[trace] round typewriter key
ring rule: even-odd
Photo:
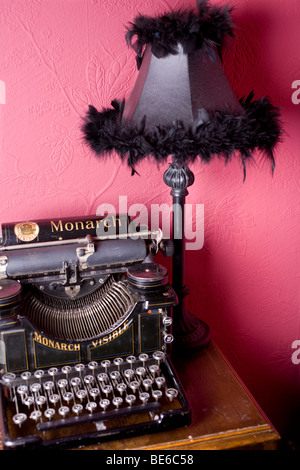
[[[66,376],[67,378],[68,376],[68,375],[72,370],[73,369],[69,366],[63,366],[61,370],[63,374],[64,373]]]
[[[78,397],[81,401],[86,398],[87,394],[86,390],[80,389],[79,391],[78,389],[76,393],[77,399]]]
[[[83,406],[80,404],[75,404],[74,406],[73,404],[72,411],[77,415],[79,415],[83,410]]]
[[[62,379],[58,380],[57,384],[60,389],[65,389],[68,385],[68,381],[65,379]]]
[[[159,372],[159,366],[155,364],[154,364],[150,366],[149,368],[150,372],[154,375],[153,376],[155,376],[155,374]]]
[[[116,388],[121,395],[126,391],[127,387],[125,383],[121,382],[122,383],[118,383],[116,387]]]
[[[131,366],[131,368],[136,361],[136,357],[132,355],[130,357],[129,355],[126,359],[126,362],[130,364]]]
[[[7,386],[9,391],[10,399],[11,400],[13,399],[12,394],[12,385],[16,377],[17,376],[13,373],[7,373],[3,375],[2,378],[1,382],[6,386]]]
[[[13,373],[7,373],[2,376],[2,382],[6,385],[8,385],[12,383],[16,377],[17,376]]]
[[[105,373],[99,373],[97,376],[98,381],[100,382],[104,382],[108,380],[108,375]]]
[[[33,383],[32,385],[31,383],[30,389],[32,393],[37,393],[39,392],[41,388],[41,384],[39,383]]]
[[[62,417],[66,417],[68,415],[69,411],[69,407],[65,406],[61,406],[58,411],[59,413]]]
[[[38,396],[37,396],[35,401],[38,406],[43,406],[46,402],[47,401],[45,396],[41,395],[40,395]]]
[[[94,398],[95,398],[100,395],[100,392],[98,388],[91,388],[89,391],[90,396]]]
[[[100,400],[100,403],[99,403],[101,407],[104,411],[107,409],[110,404],[110,400],[106,399],[104,399]]]
[[[42,370],[37,370],[34,372],[34,376],[39,379],[41,379],[44,375],[44,371]]]
[[[178,391],[174,388],[168,388],[165,393],[167,398],[172,402],[172,400],[178,396]]]
[[[44,371],[40,369],[38,371],[37,369],[34,373],[35,378],[38,379],[40,384],[42,384],[42,381],[41,381],[44,375]]]
[[[17,393],[22,396],[26,395],[27,391],[28,391],[28,387],[25,385],[21,385],[17,387]]]
[[[47,408],[44,413],[44,414],[47,419],[51,420],[51,419],[55,414],[55,410],[52,408]]]
[[[160,390],[153,390],[152,393],[152,395],[156,402],[157,401],[162,397],[162,391]]]
[[[75,370],[80,373],[79,374],[81,377],[81,374],[84,370],[85,369],[85,365],[81,363],[75,365]]]
[[[18,413],[12,417],[13,421],[13,422],[20,427],[27,419],[27,415],[24,413]]]
[[[153,382],[151,379],[148,378],[143,380],[143,385],[147,391],[151,386],[152,386]]]
[[[119,380],[119,379],[121,376],[120,372],[118,371],[112,371],[110,374],[111,379],[114,380]]]
[[[49,401],[53,404],[55,404],[59,402],[60,400],[60,396],[57,394],[51,394],[49,397]]]
[[[103,385],[101,389],[106,396],[106,397],[111,393],[113,389],[111,385],[107,384],[106,384],[104,385]]]
[[[94,372],[94,370],[98,367],[98,363],[96,361],[92,361],[88,363],[88,367],[92,372],[93,374]]]
[[[86,408],[90,413],[94,413],[92,412],[97,408],[97,404],[94,402],[88,402],[86,406]]]
[[[25,373],[24,371],[21,375],[21,378],[26,381],[28,381],[31,376],[31,372],[27,371]]]
[[[125,399],[127,403],[131,406],[133,405],[133,404],[136,400],[136,396],[134,394],[131,394],[127,395]]]
[[[148,354],[144,353],[141,353],[139,356],[139,360],[142,361],[144,367],[146,361],[147,361],[149,357]]]
[[[118,366],[118,370],[119,370],[122,363],[123,363],[123,359],[119,357],[116,357],[113,361],[114,365]]]
[[[68,404],[74,397],[74,396],[72,392],[65,392],[63,395],[63,400],[67,402]]]
[[[150,397],[149,393],[145,392],[141,392],[139,396],[139,397],[143,404],[147,403]]]
[[[30,418],[35,421],[37,421],[41,418],[42,414],[41,411],[37,410],[35,410],[30,414]]]
[[[119,408],[119,406],[121,406],[123,402],[123,399],[120,397],[114,397],[112,401],[113,405],[117,408]]]
[[[166,381],[165,382],[165,378],[160,376],[161,377],[157,377],[155,380],[156,384],[157,384],[158,388],[160,388],[164,385]]]
[[[163,358],[164,360],[165,355],[166,354],[161,351],[158,351],[154,352],[152,356],[158,363],[158,365]]]
[[[101,360],[101,365],[105,370],[105,372],[107,372],[107,368],[109,367],[111,363],[110,360],[103,360],[102,362]]]
[[[65,375],[66,380],[69,380],[69,375],[72,371],[72,367],[68,366],[64,366],[61,368],[61,372]]]
[[[139,377],[143,377],[145,375],[146,371],[145,367],[140,367],[136,368],[136,373]]]
[[[51,391],[55,386],[54,382],[52,381],[47,381],[42,385],[44,385],[44,389],[47,391]]]
[[[93,384],[94,380],[94,376],[92,375],[86,375],[84,378],[84,383],[88,385]]]
[[[80,386],[81,383],[81,379],[78,377],[75,377],[71,378],[70,382],[72,387],[76,387],[75,388]]]
[[[53,377],[58,374],[59,371],[58,370],[56,367],[53,367],[48,370],[48,374]]]
[[[132,378],[134,376],[134,372],[133,369],[126,369],[124,373],[125,377],[128,379]]]
[[[24,398],[24,403],[29,409],[30,407],[30,406],[34,404],[34,398],[32,396],[28,396]]]
[[[129,385],[131,389],[133,392],[134,394],[137,391],[140,385],[141,384],[137,381],[131,381]]]

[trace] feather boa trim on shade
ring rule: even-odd
[[[176,54],[179,42],[183,47],[184,53],[188,53],[201,48],[210,50],[215,47],[220,50],[222,47],[226,36],[233,36],[233,32],[234,26],[231,19],[231,9],[227,7],[209,6],[206,1],[198,5],[198,12],[197,14],[192,11],[174,11],[158,17],[151,17],[140,15],[136,17],[134,22],[130,24],[126,36],[127,45],[133,48],[137,55],[137,62],[139,68],[142,58],[143,51],[147,43],[151,45],[152,52],[157,58],[161,58],[169,54]],[[135,35],[137,39],[133,44],[132,40]]]
[[[107,108],[100,112],[93,106],[89,106],[83,129],[85,140],[98,156],[109,154],[114,151],[118,153],[122,160],[127,162],[133,173],[137,164],[146,157],[151,157],[158,163],[164,163],[171,154],[179,164],[186,164],[193,163],[198,159],[208,164],[214,156],[221,157],[227,162],[238,152],[242,162],[245,179],[246,171],[246,161],[250,159],[254,151],[260,151],[270,162],[273,171],[275,164],[273,152],[282,134],[279,109],[273,106],[266,97],[254,101],[252,92],[247,98],[239,100],[244,111],[237,115],[227,113],[223,111],[216,111],[206,120],[201,123],[193,124],[187,127],[181,122],[176,122],[170,127],[159,126],[145,131],[146,119],[142,121],[139,128],[122,122],[122,114],[125,102],[112,101],[112,108]]]

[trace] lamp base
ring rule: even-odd
[[[182,301],[173,310],[173,332],[174,340],[172,346],[172,355],[174,356],[198,352],[209,344],[210,340],[210,330],[208,325],[204,321],[197,317],[186,309],[184,301]]]
[[[189,313],[190,318],[188,318],[189,326],[191,327],[189,331],[185,333],[181,331],[174,335],[174,345],[173,350],[175,353],[180,352],[180,354],[187,352],[193,353],[206,347],[210,341],[210,330],[208,326],[205,322],[201,320]]]

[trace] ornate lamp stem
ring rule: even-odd
[[[185,233],[184,229],[185,211],[185,200],[188,193],[187,188],[194,183],[194,175],[188,166],[179,162],[174,157],[172,163],[169,164],[169,168],[165,171],[163,179],[166,184],[172,188],[170,193],[173,199],[173,223],[172,221],[174,250],[172,271],[173,281],[173,287],[178,297],[178,304],[173,310],[173,326],[174,340],[173,353],[193,351],[200,349],[208,343],[210,338],[208,326],[200,319],[187,311],[185,301],[188,290],[185,284]]]

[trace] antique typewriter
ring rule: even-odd
[[[117,216],[31,221],[2,225],[2,239],[0,249],[0,299],[1,419],[4,449],[35,449],[57,447],[68,448],[188,425],[190,421],[189,404],[170,360],[172,309],[178,300],[168,281],[167,269],[153,261],[158,251],[170,255],[170,242],[163,240],[160,230],[153,232],[136,227],[132,232],[132,222],[126,214]]]

